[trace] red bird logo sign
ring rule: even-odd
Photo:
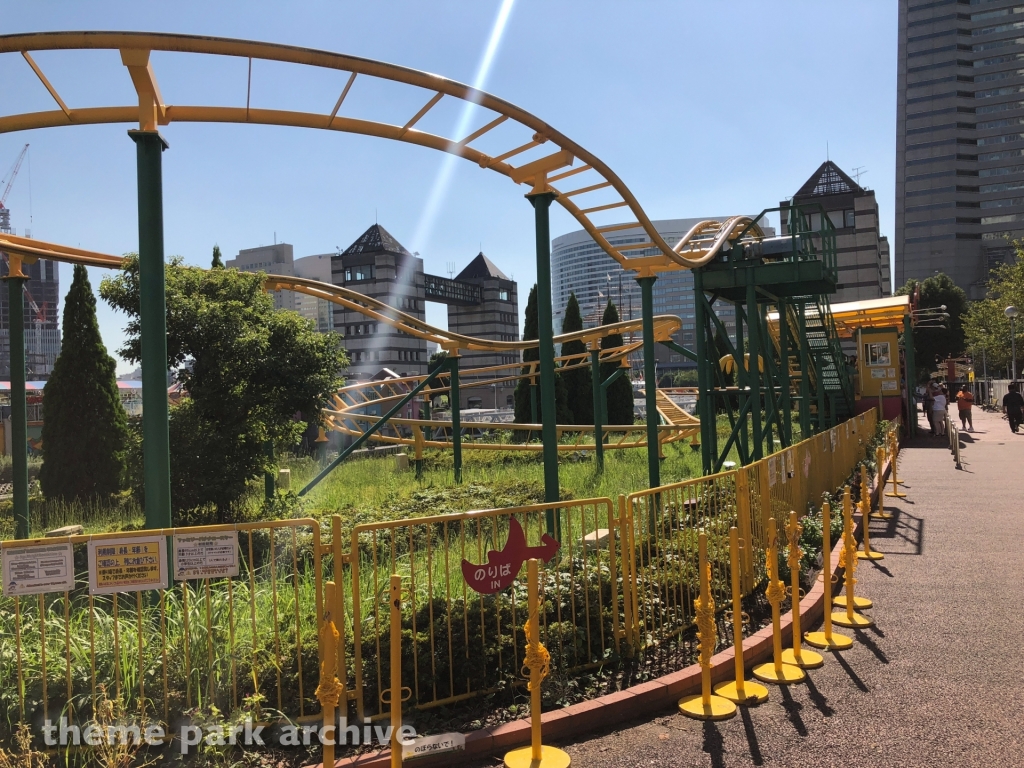
[[[522,525],[513,517],[510,522],[509,537],[503,550],[499,551],[492,550],[488,552],[486,564],[477,565],[463,559],[461,566],[464,577],[468,585],[475,591],[482,594],[492,594],[502,591],[511,585],[526,559],[537,558],[545,562],[550,561],[560,548],[560,543],[546,533],[541,537],[542,545],[538,547],[528,547]]]

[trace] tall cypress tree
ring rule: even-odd
[[[634,424],[634,410],[632,385],[627,372],[607,388],[606,396],[607,408],[607,424]],[[614,304],[609,299],[602,318],[602,325],[616,324],[620,320],[618,312]],[[624,342],[622,334],[611,334],[601,339],[601,349],[610,349],[623,346]],[[604,363],[601,367],[602,380],[607,379],[619,366],[615,363]]]
[[[581,364],[577,361],[576,366],[566,370],[561,374],[567,394],[567,402],[573,418],[570,423],[578,425],[592,425],[594,421],[592,379],[588,358],[584,357]],[[583,330],[583,323],[577,298],[573,291],[568,300],[562,325],[562,334]],[[587,348],[583,341],[576,340],[562,343],[560,356],[587,354]]]
[[[529,378],[520,378],[515,391],[515,423],[532,423],[530,385]],[[525,317],[523,339],[530,340],[539,338],[537,306],[537,287],[535,283],[530,292]],[[572,415],[567,404],[567,396],[565,386],[561,376],[555,375],[555,388],[557,424],[571,424]],[[528,363],[539,360],[539,350],[535,347],[523,351],[523,362]],[[542,420],[541,411],[541,400],[538,377],[537,405],[538,420]],[[523,375],[529,372],[529,366],[524,366],[522,370]]]
[[[104,498],[121,490],[125,466],[127,421],[117,388],[115,361],[108,355],[100,335],[96,313],[96,301],[84,266],[76,265],[72,284],[65,300],[62,347],[43,393],[42,466],[39,478],[45,497],[67,500]]]
[[[221,252],[218,244],[213,247],[211,268],[214,269],[220,268],[224,268],[224,264],[221,257]]]

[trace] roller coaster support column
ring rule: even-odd
[[[746,290],[746,309],[748,336],[747,380],[749,384],[749,396],[752,400],[749,411],[753,441],[751,458],[755,462],[763,457],[764,436],[761,429],[761,422],[763,402],[762,395],[762,381],[760,367],[760,316],[755,285],[753,281],[754,271],[748,269],[748,280]]]
[[[786,303],[780,299],[778,303],[780,352],[780,395],[781,423],[784,434],[782,445],[787,446],[793,444],[790,381],[789,350],[789,329]]]
[[[717,453],[716,409],[712,366],[719,364],[709,356],[713,351],[709,352],[707,341],[707,319],[703,286],[703,272],[701,268],[692,269],[694,286],[694,302],[698,374],[698,396],[697,409],[700,422],[701,438],[702,469],[704,474],[711,474]]]
[[[905,373],[908,390],[908,416],[907,436],[912,439],[916,436],[917,426],[917,412],[914,400],[915,394],[916,374],[915,355],[911,315],[907,314],[904,318],[904,325]],[[862,354],[859,349],[858,355]]]
[[[145,514],[147,528],[171,528],[170,470],[168,417],[165,282],[162,192],[162,153],[168,146],[157,131],[133,131],[128,132],[137,146],[140,294],[141,354],[143,390],[143,431]]]
[[[551,290],[549,207],[557,194],[548,190],[546,180],[542,178],[527,197],[533,206],[535,213],[538,325],[538,343],[540,378],[540,396],[545,488],[545,501],[549,503],[559,501],[558,443],[556,426],[557,422]],[[547,515],[547,527],[549,534],[555,534],[555,510],[548,510]]]
[[[641,288],[642,310],[642,323],[646,409],[648,466],[649,470],[649,487],[654,488],[661,485],[658,433],[659,417],[657,409],[657,387],[655,349],[653,300],[653,285],[657,278],[653,273],[636,278]]]
[[[798,338],[801,376],[800,381],[800,401],[799,414],[802,440],[811,436],[810,403],[810,385],[809,381],[810,369],[810,362],[808,358],[806,336],[805,303],[801,302],[796,305],[798,325]]]
[[[15,539],[26,539],[30,537],[28,492],[26,376],[24,336],[24,285],[28,278],[22,271],[22,259],[10,256],[8,274],[6,278],[9,296],[10,340],[11,420],[12,426],[13,514],[15,525]]]
[[[458,350],[453,350],[449,360],[450,382],[449,397],[451,412],[454,477],[455,483],[458,484],[462,482],[462,443],[460,406],[461,402],[459,386],[459,361]]]
[[[596,466],[599,472],[604,472],[603,422],[604,400],[599,359],[600,353],[599,342],[595,341],[591,343],[590,357],[591,363],[594,424],[594,431]]]

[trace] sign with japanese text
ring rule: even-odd
[[[541,547],[529,547],[522,527],[516,518],[511,518],[509,526],[509,536],[505,546],[501,551],[492,550],[488,552],[486,564],[476,565],[464,559],[461,565],[464,577],[468,585],[475,591],[482,594],[492,594],[502,591],[513,583],[526,559],[537,558],[545,562],[552,560],[560,546],[559,542],[546,533],[541,536]]]
[[[130,537],[90,541],[88,547],[90,594],[108,594],[125,591],[138,591],[167,588],[168,582],[168,573],[166,551],[166,538],[162,536]]]
[[[237,534],[232,532],[201,534],[177,534],[173,536],[174,566],[174,579],[179,580],[206,578],[221,578],[237,576],[239,571]]]
[[[5,548],[3,552],[3,593],[8,596],[18,596],[54,592],[72,591],[75,584],[72,543],[60,543],[11,548]]]

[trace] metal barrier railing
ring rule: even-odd
[[[100,686],[127,711],[164,719],[193,708],[233,711],[244,705],[295,719],[314,715],[320,708],[314,696],[318,661],[317,617],[323,614],[319,523],[313,519],[298,519],[244,524],[124,532],[2,542],[2,557],[14,560],[30,553],[29,547],[71,545],[74,589],[28,596],[9,596],[9,583],[0,602],[5,650],[0,655],[0,722],[55,720],[62,715],[73,721],[91,716]],[[167,588],[131,592],[132,587],[102,589],[97,573],[108,548],[113,556],[130,557],[148,538],[153,563],[164,557],[168,573]],[[237,565],[236,577],[197,578],[193,572],[176,575],[169,566],[172,535],[219,535],[224,558]]]
[[[623,632],[623,600],[614,512],[610,499],[601,498],[479,511],[359,525],[352,530],[345,577],[352,599],[353,666],[349,683],[354,689],[358,716],[375,711],[378,695],[388,680],[387,582],[392,574],[402,575],[410,587],[402,618],[402,631],[411,635],[403,655],[403,684],[412,690],[411,705],[421,707],[438,706],[497,689],[518,680],[526,641],[522,631],[526,594],[519,582],[497,594],[480,596],[468,588],[462,569],[464,559],[475,570],[492,568],[512,585],[525,561],[507,545],[512,528],[517,524],[525,536],[525,548],[534,553],[549,547],[541,538],[550,530],[557,531],[561,546],[546,568],[545,609],[541,618],[542,641],[551,653],[553,666],[564,673],[599,665],[618,651]]]
[[[672,641],[691,627],[698,588],[699,532],[706,532],[713,599],[724,606],[731,596],[730,527],[739,529],[741,590],[745,595],[766,578],[767,521],[794,510],[801,515],[842,484],[860,461],[875,429],[876,415],[872,411],[745,467],[619,497],[619,504],[599,498],[363,524],[343,536],[341,516],[332,518],[332,542],[324,543],[317,520],[306,519],[3,542],[4,559],[33,544],[70,545],[75,565],[74,589],[37,596],[0,598],[0,629],[8,639],[0,656],[0,721],[40,720],[64,713],[84,719],[102,684],[107,686],[126,709],[169,720],[190,709],[275,710],[291,720],[314,720],[321,707],[315,696],[323,619],[328,614],[339,632],[334,666],[341,687],[340,714],[353,702],[357,717],[387,715],[378,700],[390,677],[389,583],[392,575],[400,575],[410,588],[402,610],[402,684],[412,691],[410,706],[422,708],[443,705],[517,684],[527,642],[522,628],[527,596],[519,576],[527,556],[547,559],[540,633],[558,675],[593,668],[639,647]],[[149,592],[90,592],[86,548],[174,535],[227,535],[238,574],[213,578],[194,572]],[[473,572],[492,573],[505,585],[494,594],[479,595],[467,587],[463,562]],[[334,574],[329,606],[324,605],[325,572]]]

